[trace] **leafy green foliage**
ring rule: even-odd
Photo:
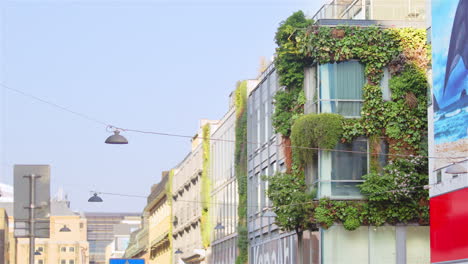
[[[201,197],[202,209],[201,222],[200,226],[201,230],[203,246],[206,248],[210,247],[211,239],[212,223],[210,217],[209,212],[211,205],[211,187],[212,189],[211,181],[208,174],[210,165],[210,135],[211,137],[210,128],[210,123],[203,126],[202,130],[203,144],[202,142],[203,152],[203,169],[201,177]]]
[[[343,135],[342,124],[344,119],[341,115],[335,114],[325,113],[323,114],[313,114],[303,115],[296,120],[292,128],[291,137],[292,145],[296,147],[293,151],[293,160],[303,166],[304,166],[309,162],[316,151],[308,148],[333,149]]]
[[[299,174],[277,173],[278,174],[264,178],[269,181],[269,187],[267,193],[268,196],[274,205],[274,211],[277,215],[276,222],[283,230],[300,232],[311,229],[315,227],[311,220],[313,211],[312,195],[306,192],[307,185],[306,187],[304,176],[303,174]]]
[[[239,253],[236,259],[236,264],[244,264],[248,262],[248,243],[247,220],[247,113],[246,109],[247,101],[247,82],[245,81],[239,83],[235,93],[236,118],[235,137],[235,174],[237,179],[239,200],[238,209],[238,238],[237,242]]]
[[[313,25],[311,21],[305,18],[302,12],[297,12],[282,23],[278,29],[275,39],[278,46],[275,64],[279,77],[279,83],[286,88],[275,95],[275,111],[272,118],[275,131],[286,137],[291,136],[293,146],[332,148],[340,136],[343,143],[349,142],[357,137],[364,136],[369,137],[372,153],[380,153],[381,140],[389,144],[390,154],[423,155],[427,154],[427,123],[426,104],[427,82],[424,70],[430,62],[425,30],[409,28],[398,29],[392,28],[342,26],[332,27]],[[308,225],[318,224],[326,228],[336,222],[342,223],[346,229],[353,230],[362,225],[381,225],[385,223],[418,222],[426,225],[428,221],[427,192],[422,187],[427,181],[427,161],[403,158],[397,155],[390,156],[390,162],[385,166],[378,161],[378,155],[371,155],[371,173],[365,176],[366,181],[360,186],[362,194],[369,200],[355,201],[339,201],[324,199],[314,203],[309,210],[302,212],[304,219],[309,219]],[[333,124],[316,127],[310,116],[303,116],[303,93],[304,67],[314,63],[320,64],[344,62],[351,60],[358,60],[365,65],[365,75],[368,83],[363,87],[364,102],[361,112],[361,118],[334,120]],[[293,176],[289,173],[274,181],[284,186],[274,186],[270,183],[271,195],[277,199],[270,198],[276,207],[286,204],[282,199],[296,200],[307,199],[304,186],[284,182],[280,179],[288,179],[296,183],[300,181],[300,165]],[[293,220],[300,219],[301,210],[293,211],[276,212],[284,217],[277,223],[288,231],[295,225]],[[391,93],[391,101],[384,101],[380,84],[386,66],[391,75],[389,86]],[[298,148],[293,148],[294,162],[303,165],[312,158],[313,152]],[[333,133],[318,140],[317,136],[328,133]],[[287,213],[294,217],[288,218]]]
[[[275,38],[278,47],[276,51],[277,55],[275,62],[275,66],[279,76],[279,81],[280,85],[284,86],[286,90],[278,92],[275,96],[275,111],[272,117],[273,126],[277,132],[287,137],[290,133],[292,124],[297,117],[303,113],[303,106],[304,100],[301,100],[301,94],[304,78],[304,67],[312,61],[309,58],[302,56],[300,52],[301,41],[305,33],[305,29],[311,25],[313,21],[306,18],[302,11],[298,11],[281,23],[277,31]]]

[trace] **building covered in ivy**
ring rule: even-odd
[[[266,71],[257,88],[249,96],[249,142],[255,142],[248,150],[250,263],[428,263],[430,258],[429,233],[427,126],[427,84],[426,71],[429,60],[425,26],[425,1],[387,1],[378,8],[377,1],[333,1],[318,12],[313,20],[305,18],[300,11],[281,23],[275,38],[278,47],[274,67]],[[388,11],[384,7],[389,5],[403,12],[397,17],[387,17]],[[336,11],[344,5],[347,16],[330,15],[331,10]],[[276,214],[275,218],[266,217],[270,210]]]
[[[210,197],[211,185],[208,177],[210,157],[210,142],[211,130],[216,128],[217,121],[205,120],[201,120],[199,132],[192,139],[192,148],[188,155],[173,169],[174,173],[172,177],[172,203],[173,225],[172,231],[173,243],[173,263],[192,263],[197,264],[202,263],[206,263],[207,250],[211,249],[210,248],[211,237],[213,225],[209,215],[211,204]]]
[[[239,164],[235,162],[240,158],[236,154],[240,145],[235,143],[238,139],[236,133],[246,126],[246,120],[241,120],[241,116],[245,108],[244,102],[247,92],[255,86],[257,80],[246,80],[248,81],[239,82],[236,90],[232,92],[229,98],[229,110],[220,120],[212,134],[210,150],[211,156],[209,177],[212,185],[211,196],[212,206],[210,212],[211,219],[215,225],[212,232],[211,255],[209,258],[209,263],[223,264],[236,263],[236,259],[241,258],[242,254],[238,249],[239,239],[239,217],[238,213],[239,205],[239,189],[238,182]],[[242,176],[247,176],[243,172]]]

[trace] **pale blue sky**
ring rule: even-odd
[[[78,1],[56,0],[22,0],[10,1],[0,0],[2,13],[0,80],[5,84],[116,126],[191,135],[197,131],[199,118],[218,119],[227,111],[229,95],[238,80],[256,77],[261,56],[269,58],[274,54],[274,34],[279,23],[299,8],[310,14],[315,13],[326,0],[208,0],[204,1],[190,0],[130,0],[114,1],[98,0]],[[104,126],[76,116],[2,88],[0,105],[1,137],[1,170],[0,181],[12,184],[12,164],[50,164],[52,168],[52,194],[61,186],[68,193],[74,209],[89,211],[141,211],[145,203],[144,199],[103,196],[105,203],[90,205],[87,201],[91,189],[107,192],[147,195],[151,185],[159,181],[161,172],[175,166],[190,150],[190,142],[186,139],[137,134],[125,134],[131,143],[122,147],[102,143],[108,135]]]

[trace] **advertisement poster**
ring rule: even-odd
[[[435,156],[465,157],[468,150],[468,133],[467,129],[468,119],[468,0],[432,0],[432,40],[433,86],[434,125],[435,147]],[[437,169],[458,160],[449,160],[439,159],[435,165]]]

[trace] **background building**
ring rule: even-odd
[[[172,200],[172,194],[170,191],[169,181],[171,172],[163,172],[161,180],[159,183],[152,186],[150,195],[148,197],[148,203],[145,209],[149,216],[149,248],[150,254],[148,264],[166,263],[172,263],[172,235],[171,231],[172,225],[172,208],[171,204]]]
[[[8,234],[9,238],[8,237],[9,244],[8,249],[9,255],[8,259],[10,264],[16,263],[16,240],[14,236],[14,228],[13,205],[14,199],[13,190],[13,186],[1,183],[0,184],[0,208],[4,208],[7,214],[9,226],[8,230]]]
[[[173,263],[205,263],[208,248],[204,244],[201,225],[203,224],[202,217],[203,206],[202,191],[203,179],[203,173],[205,150],[203,145],[208,143],[203,140],[209,140],[210,135],[209,131],[215,129],[217,121],[202,120],[200,123],[200,129],[197,134],[192,138],[192,150],[180,164],[175,168],[172,183],[173,213],[174,217],[173,221],[174,227],[172,233],[174,239],[173,242],[174,258]],[[209,216],[205,221],[206,226],[209,226]],[[209,232],[208,236],[212,235],[210,229],[203,232]],[[203,139],[204,134],[209,139]],[[205,127],[207,136],[203,131]]]
[[[130,240],[128,246],[125,251],[124,258],[128,258],[143,259],[147,262],[149,259],[149,245],[148,247],[149,241],[148,222],[146,217],[143,217],[141,227],[130,235]]]
[[[268,187],[268,182],[263,180],[262,176],[275,174],[278,171],[284,172],[286,169],[284,161],[284,154],[280,145],[282,141],[281,135],[275,133],[272,125],[271,118],[273,111],[273,98],[276,92],[280,90],[277,73],[272,63],[259,78],[259,84],[252,90],[248,96],[248,103],[247,107],[248,111],[248,155],[248,211],[249,255],[249,263],[296,263],[297,239],[294,232],[281,232],[278,227],[274,224],[274,218],[270,217],[265,217],[264,213],[270,209],[271,204],[265,193]]]
[[[9,258],[10,258],[9,252],[10,248],[9,227],[9,222],[7,213],[5,209],[4,208],[0,208],[0,264],[7,264],[11,263]]]
[[[234,166],[235,132],[235,127],[236,113],[234,105],[234,95],[232,92],[230,98],[229,110],[220,121],[216,130],[213,131],[212,138],[217,140],[212,140],[210,145],[212,157],[210,165],[210,177],[212,185],[211,199],[212,205],[210,216],[213,220],[214,226],[212,238],[213,238],[211,253],[209,263],[217,263],[221,264],[234,263],[237,255],[237,225],[238,189]]]
[[[36,238],[35,246],[40,255],[35,256],[36,264],[42,264],[54,263],[65,264],[89,264],[89,244],[87,240],[87,222],[84,216],[71,210],[69,201],[59,195],[59,197],[52,199],[51,204],[50,229],[50,238]],[[29,263],[29,238],[17,238],[17,263]]]
[[[314,18],[317,19],[348,19],[371,20],[388,20],[401,21],[405,20],[424,21],[426,17],[426,0],[342,0],[333,0],[328,4],[324,5],[316,14]]]
[[[141,217],[139,213],[116,213],[94,212],[87,212],[85,215],[88,224],[87,231],[87,237],[89,244],[89,264],[106,264],[106,247],[111,243],[115,243],[116,247],[116,251],[121,251],[126,249],[129,242],[130,233],[140,228],[141,222]]]

